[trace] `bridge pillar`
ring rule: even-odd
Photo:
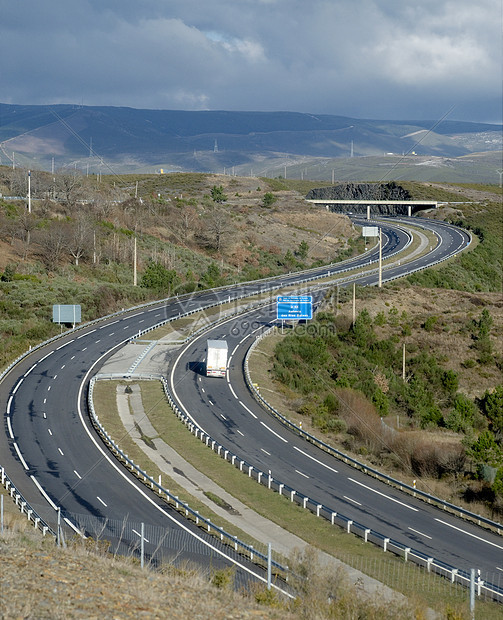
[[[411,213],[412,209],[411,205],[408,205],[408,217],[411,217]]]
[[[367,205],[367,220],[370,220],[370,205]]]

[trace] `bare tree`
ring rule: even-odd
[[[76,171],[69,172],[67,171],[62,171],[57,174],[55,178],[56,180],[56,190],[61,201],[68,205],[73,205],[80,196],[82,187],[82,176]]]
[[[47,269],[54,269],[61,261],[67,252],[68,234],[68,223],[57,220],[51,222],[49,226],[45,229],[37,231],[37,240],[40,250],[40,255],[43,262]]]
[[[222,250],[234,229],[231,223],[228,210],[220,208],[215,208],[205,214],[204,220],[205,230],[205,236],[207,244],[218,252]]]
[[[93,243],[93,236],[91,224],[88,218],[83,214],[79,214],[73,223],[67,227],[67,238],[66,245],[69,252],[75,261],[75,265],[79,266],[79,260],[84,256],[89,253]]]

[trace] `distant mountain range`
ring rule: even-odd
[[[176,171],[220,172],[261,176],[279,176],[296,174],[296,178],[329,178],[335,171],[350,168],[345,180],[352,180],[357,170],[364,179],[369,157],[378,170],[369,176],[380,176],[379,165],[391,158],[391,166],[398,156],[407,162],[412,158],[412,178],[418,163],[426,167],[432,158],[436,170],[447,172],[455,167],[453,162],[475,153],[488,152],[488,170],[498,165],[498,153],[502,148],[502,125],[450,121],[401,121],[356,119],[342,116],[283,112],[258,112],[143,110],[120,107],[96,107],[69,105],[20,105],[0,104],[0,163],[48,170],[72,167],[90,173]]]

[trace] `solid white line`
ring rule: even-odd
[[[233,350],[231,354],[231,358],[233,356],[239,347],[239,344],[237,344],[235,348]]]
[[[10,413],[10,410],[11,404],[13,400],[13,396],[11,395],[8,401],[7,405],[6,412],[9,416]]]
[[[15,438],[14,437],[11,424],[11,420],[10,417],[7,417],[7,423],[9,434],[11,439]]]
[[[54,510],[57,510],[57,506],[55,504],[49,497],[45,491],[41,486],[40,484],[32,474],[30,477],[41,493],[52,507],[53,507]]]
[[[32,371],[37,365],[37,363],[36,363],[22,376],[25,377],[32,372]]]
[[[76,339],[78,339],[82,338],[91,334],[98,330],[96,328],[94,329],[89,331],[83,334]]]
[[[63,457],[64,455],[64,454],[62,450],[60,450],[62,449],[58,447],[58,450]]]
[[[244,433],[243,433],[238,429],[236,429],[239,434],[244,437]]]
[[[240,346],[247,338],[248,338],[250,334],[246,335],[239,343]]]
[[[361,506],[362,504],[359,502],[349,497],[344,495],[343,498],[344,498],[352,502],[357,505]]]
[[[76,470],[74,470],[75,475],[80,479],[82,479],[82,478]]]
[[[495,568],[498,570],[503,571],[503,568],[497,567]]]
[[[418,511],[418,509],[402,502],[381,492],[374,489],[369,486],[366,485],[351,478],[347,479],[375,493],[407,508],[413,511]]]
[[[294,445],[294,449],[298,451],[306,457],[312,460],[321,465],[327,469],[335,473],[338,473],[338,470],[336,470],[320,461],[312,456],[308,454],[299,448],[295,446]]]
[[[98,496],[96,496],[99,501],[106,507],[107,507],[107,504]]]
[[[239,399],[238,398],[231,384],[229,383],[228,382],[229,388],[235,399]]]
[[[22,455],[16,442],[14,442],[14,446],[20,460],[25,470],[27,470],[29,469]]]
[[[261,451],[265,453],[266,455],[271,456],[271,453],[262,448],[261,447]]]
[[[123,319],[121,320],[127,320],[143,314],[143,311],[132,315],[129,315]]]
[[[432,537],[413,528],[409,527],[408,528],[409,530],[413,532],[429,539],[432,539]]]
[[[75,339],[72,339],[56,348],[56,350],[59,350],[65,347],[69,344],[75,341],[73,340]]]
[[[304,477],[308,479],[310,479],[308,478],[310,477],[305,474],[296,469],[295,468],[295,472]]]
[[[39,360],[39,363],[43,361],[48,358],[48,357],[54,353],[54,351],[51,351]]]
[[[13,395],[15,394],[22,383],[24,379],[22,378],[17,384],[14,389],[12,393]]]
[[[241,400],[238,400],[239,404],[241,404],[245,410],[253,416],[253,418],[257,419],[257,416],[245,405],[244,404]]]
[[[465,534],[471,537],[490,545],[503,550],[503,546],[497,545],[497,544],[487,540],[483,538],[470,533],[460,528],[441,520],[437,518],[435,520],[438,522],[443,524],[449,527]]]
[[[282,437],[268,426],[262,421],[259,422],[264,426],[264,427],[281,440],[286,443],[288,443],[288,441]]]

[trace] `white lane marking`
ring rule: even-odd
[[[14,442],[14,446],[20,460],[25,470],[27,470],[29,469],[22,455],[16,442]]]
[[[36,363],[22,376],[25,377],[31,373],[33,369],[37,366],[37,363]]]
[[[209,399],[208,398],[208,403],[212,406],[214,406],[214,403]]]
[[[100,339],[99,339],[95,341],[95,344],[97,344],[102,340]]]
[[[359,502],[349,497],[344,495],[343,498],[344,498],[350,501],[359,506],[363,505]]]
[[[74,355],[69,359],[73,360],[76,356]]]
[[[100,330],[108,327],[119,322],[120,319],[118,319],[116,320],[111,322],[104,325],[99,328]]]
[[[64,517],[64,521],[79,535],[83,538],[86,539],[88,538],[78,529],[76,525],[71,522],[67,517]]]
[[[205,389],[202,387],[201,386],[201,390],[204,394],[205,393]]]
[[[266,455],[271,456],[271,453],[262,448],[261,447],[261,451],[265,453]]]
[[[294,449],[298,451],[306,457],[312,460],[321,465],[327,469],[335,473],[338,473],[338,470],[336,470],[322,462],[305,452],[299,448],[295,446],[294,445]]]
[[[244,437],[244,433],[243,433],[238,429],[237,428],[237,433],[238,433],[242,436]]]
[[[64,363],[61,367],[61,370],[65,368],[65,364]]]
[[[53,379],[56,379],[58,375],[56,375],[58,374],[54,375]]]
[[[76,470],[74,470],[75,475],[80,479],[82,479],[82,478]]]
[[[108,335],[111,336],[115,335],[114,334],[114,332],[112,332]]]
[[[9,434],[11,439],[15,438],[14,437],[11,424],[11,420],[10,417],[7,417],[7,423]]]
[[[97,498],[106,508],[107,506],[107,505],[98,495]]]
[[[413,528],[409,527],[408,528],[409,530],[417,534],[427,538],[431,540],[432,538],[432,537]]]
[[[137,535],[137,536],[141,538],[141,534],[134,529],[131,530]],[[149,543],[149,540],[147,538],[143,537],[143,540],[148,543]]]
[[[47,389],[47,391],[50,391],[51,389],[51,385],[49,385]]]
[[[132,315],[127,315],[129,316],[121,320],[127,320],[143,314],[143,311]]]
[[[308,479],[310,479],[308,478],[310,477],[305,474],[296,469],[295,468],[295,472],[304,477]]]
[[[95,329],[89,331],[83,334],[76,339],[78,339],[82,338],[91,334],[95,332],[96,331],[96,327]]]
[[[239,347],[239,344],[237,344],[235,348],[233,350],[231,354],[231,358],[233,356]]]
[[[158,311],[159,309],[160,308],[156,307],[154,308],[153,308],[147,311],[148,312]]]
[[[62,450],[60,450],[62,449],[58,447],[58,450],[63,457],[64,455],[64,454]]]
[[[47,398],[44,398],[43,403],[44,404],[46,404],[47,400]]]
[[[53,434],[50,428],[48,428],[48,431],[51,436],[53,435]]]
[[[56,350],[59,350],[65,347],[74,341],[74,339],[72,339],[56,348]]]
[[[12,393],[14,395],[17,391],[22,383],[24,379],[22,377],[15,387]]]
[[[123,330],[129,329],[130,327],[131,326],[127,325],[123,327]]]
[[[490,545],[503,550],[503,546],[501,546],[497,544],[480,537],[458,527],[436,518],[436,521],[465,534],[471,537]]]
[[[243,402],[239,400],[239,404],[241,404],[246,411],[251,414],[253,418],[257,419],[257,417]]]
[[[7,414],[10,414],[10,410],[11,404],[13,400],[13,396],[11,395],[8,401],[6,411]]]
[[[222,419],[227,420],[227,419],[221,412],[220,417],[221,415]]]
[[[288,441],[282,437],[272,429],[268,426],[262,421],[259,422],[264,426],[264,427],[281,440],[286,443],[288,443]]]
[[[239,342],[238,346],[242,344],[249,336],[249,334],[247,335]]]
[[[495,568],[498,570],[503,571],[503,568],[497,567]]]
[[[229,388],[235,399],[239,399],[238,398],[232,386],[229,381],[228,385],[229,387]]]
[[[351,478],[347,479],[375,493],[407,508],[417,513],[418,509],[398,500],[366,485]]]
[[[81,350],[84,351],[88,350],[87,349],[87,347],[85,347]]]
[[[48,358],[48,357],[54,353],[54,351],[51,351],[39,360],[39,363],[43,361]]]
[[[138,323],[142,323],[146,320],[143,319],[139,321],[138,322]]]
[[[46,419],[47,418],[46,413],[47,412],[43,412],[43,418]]]
[[[41,493],[52,507],[53,507],[54,511],[58,509],[54,502],[51,500],[45,491],[40,484],[32,474],[30,477]]]

